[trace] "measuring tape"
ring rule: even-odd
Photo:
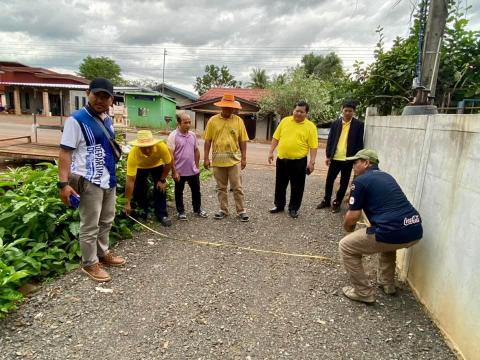
[[[260,253],[278,255],[293,257],[306,258],[325,261],[336,262],[336,260],[330,257],[323,256],[317,255],[303,254],[284,252],[272,250],[259,249],[255,248],[240,246],[235,244],[227,243],[221,243],[199,240],[189,240],[178,238],[168,235],[159,232],[151,228],[129,215],[126,215],[133,221],[145,228],[151,232],[156,234],[164,238],[176,241],[187,242],[198,245],[217,247],[224,247],[253,252]]]

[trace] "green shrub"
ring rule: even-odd
[[[37,280],[62,274],[78,267],[81,254],[79,244],[76,240],[79,233],[79,215],[78,211],[64,206],[59,197],[56,185],[58,174],[58,169],[56,165],[48,163],[37,164],[38,169],[33,169],[27,166],[9,170],[0,175],[0,310],[0,316],[13,308],[16,302],[22,298],[21,294],[16,290],[25,282],[31,280]],[[131,237],[132,222],[122,216],[116,216],[111,233],[111,240],[115,241],[121,238]],[[117,202],[117,215],[122,211],[124,199],[121,194]]]
[[[17,289],[26,282],[60,275],[78,267],[81,254],[77,239],[80,225],[78,210],[68,208],[61,202],[56,185],[58,174],[58,166],[50,163],[40,163],[35,170],[28,166],[14,168],[0,174],[0,317],[15,308],[15,304],[22,299],[22,294]],[[136,225],[122,213],[125,202],[124,191],[126,172],[126,157],[117,166],[117,177],[118,181],[116,209],[116,216],[110,234],[110,245],[119,240],[132,237],[132,229],[136,229]],[[173,200],[173,180],[169,178],[168,200]],[[211,176],[211,172],[202,169],[201,179]]]

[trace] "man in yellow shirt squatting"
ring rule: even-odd
[[[137,134],[137,139],[128,143],[134,146],[128,154],[127,165],[127,175],[125,193],[126,203],[123,210],[129,215],[132,209],[131,205],[132,193],[136,204],[136,213],[140,218],[147,219],[149,207],[148,194],[148,178],[151,174],[154,186],[153,189],[153,205],[155,215],[160,223],[164,226],[171,226],[171,221],[167,214],[166,193],[167,184],[166,178],[171,169],[172,163],[172,158],[169,150],[166,144],[160,139],[155,139],[150,130],[140,130]]]
[[[289,214],[292,218],[297,218],[299,209],[303,198],[306,174],[313,172],[318,146],[318,140],[317,129],[314,123],[306,118],[309,110],[309,105],[304,101],[300,101],[295,104],[293,115],[283,118],[274,133],[269,152],[268,159],[270,165],[274,158],[274,150],[278,147],[276,166],[276,171],[275,194],[274,201],[275,207],[271,208],[269,213],[276,213],[283,212],[286,204],[286,191],[289,181],[291,189],[290,200],[288,208]],[[307,166],[307,156],[310,155],[310,159]]]
[[[221,108],[221,113],[213,116],[208,121],[204,136],[205,140],[204,147],[204,168],[209,169],[212,165],[214,175],[217,185],[217,191],[220,210],[214,214],[214,219],[219,220],[225,218],[228,214],[228,196],[227,187],[230,182],[230,187],[233,191],[237,214],[241,221],[245,222],[249,221],[249,217],[246,212],[240,172],[246,167],[246,153],[248,137],[243,120],[238,116],[233,113],[235,109],[240,110],[241,106],[239,102],[235,101],[235,97],[231,94],[225,93],[219,102],[213,104]],[[212,147],[212,163],[210,163],[209,154]]]

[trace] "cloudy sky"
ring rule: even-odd
[[[33,66],[40,66],[63,72],[74,73],[85,55],[112,57],[121,66],[123,76],[128,79],[162,80],[163,54],[166,48],[165,82],[191,90],[196,76],[202,75],[206,64],[227,65],[236,79],[248,83],[252,68],[263,68],[271,75],[280,73],[300,62],[302,55],[311,52],[322,55],[334,50],[342,59],[347,70],[355,60],[372,62],[373,50],[378,38],[376,30],[380,25],[383,29],[387,47],[396,36],[406,37],[411,23],[411,14],[418,0],[240,0],[236,1],[202,0],[190,1],[170,0],[158,1],[140,0],[90,1],[86,0],[54,1],[0,0],[0,59],[18,61]],[[462,0],[460,6],[473,5],[467,13],[471,29],[480,29],[480,1]]]

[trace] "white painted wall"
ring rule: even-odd
[[[368,117],[366,121],[366,147],[377,150],[380,160],[380,167],[395,177],[408,197],[421,214],[424,226],[424,237],[419,244],[408,250],[400,253],[397,263],[401,277],[407,280],[420,300],[426,307],[438,325],[466,359],[480,359],[480,260],[480,115],[435,115],[431,116],[412,116]]]
[[[267,138],[267,127],[268,121],[265,119],[264,119],[257,117],[256,123],[256,127],[255,138],[259,140],[266,140]]]

